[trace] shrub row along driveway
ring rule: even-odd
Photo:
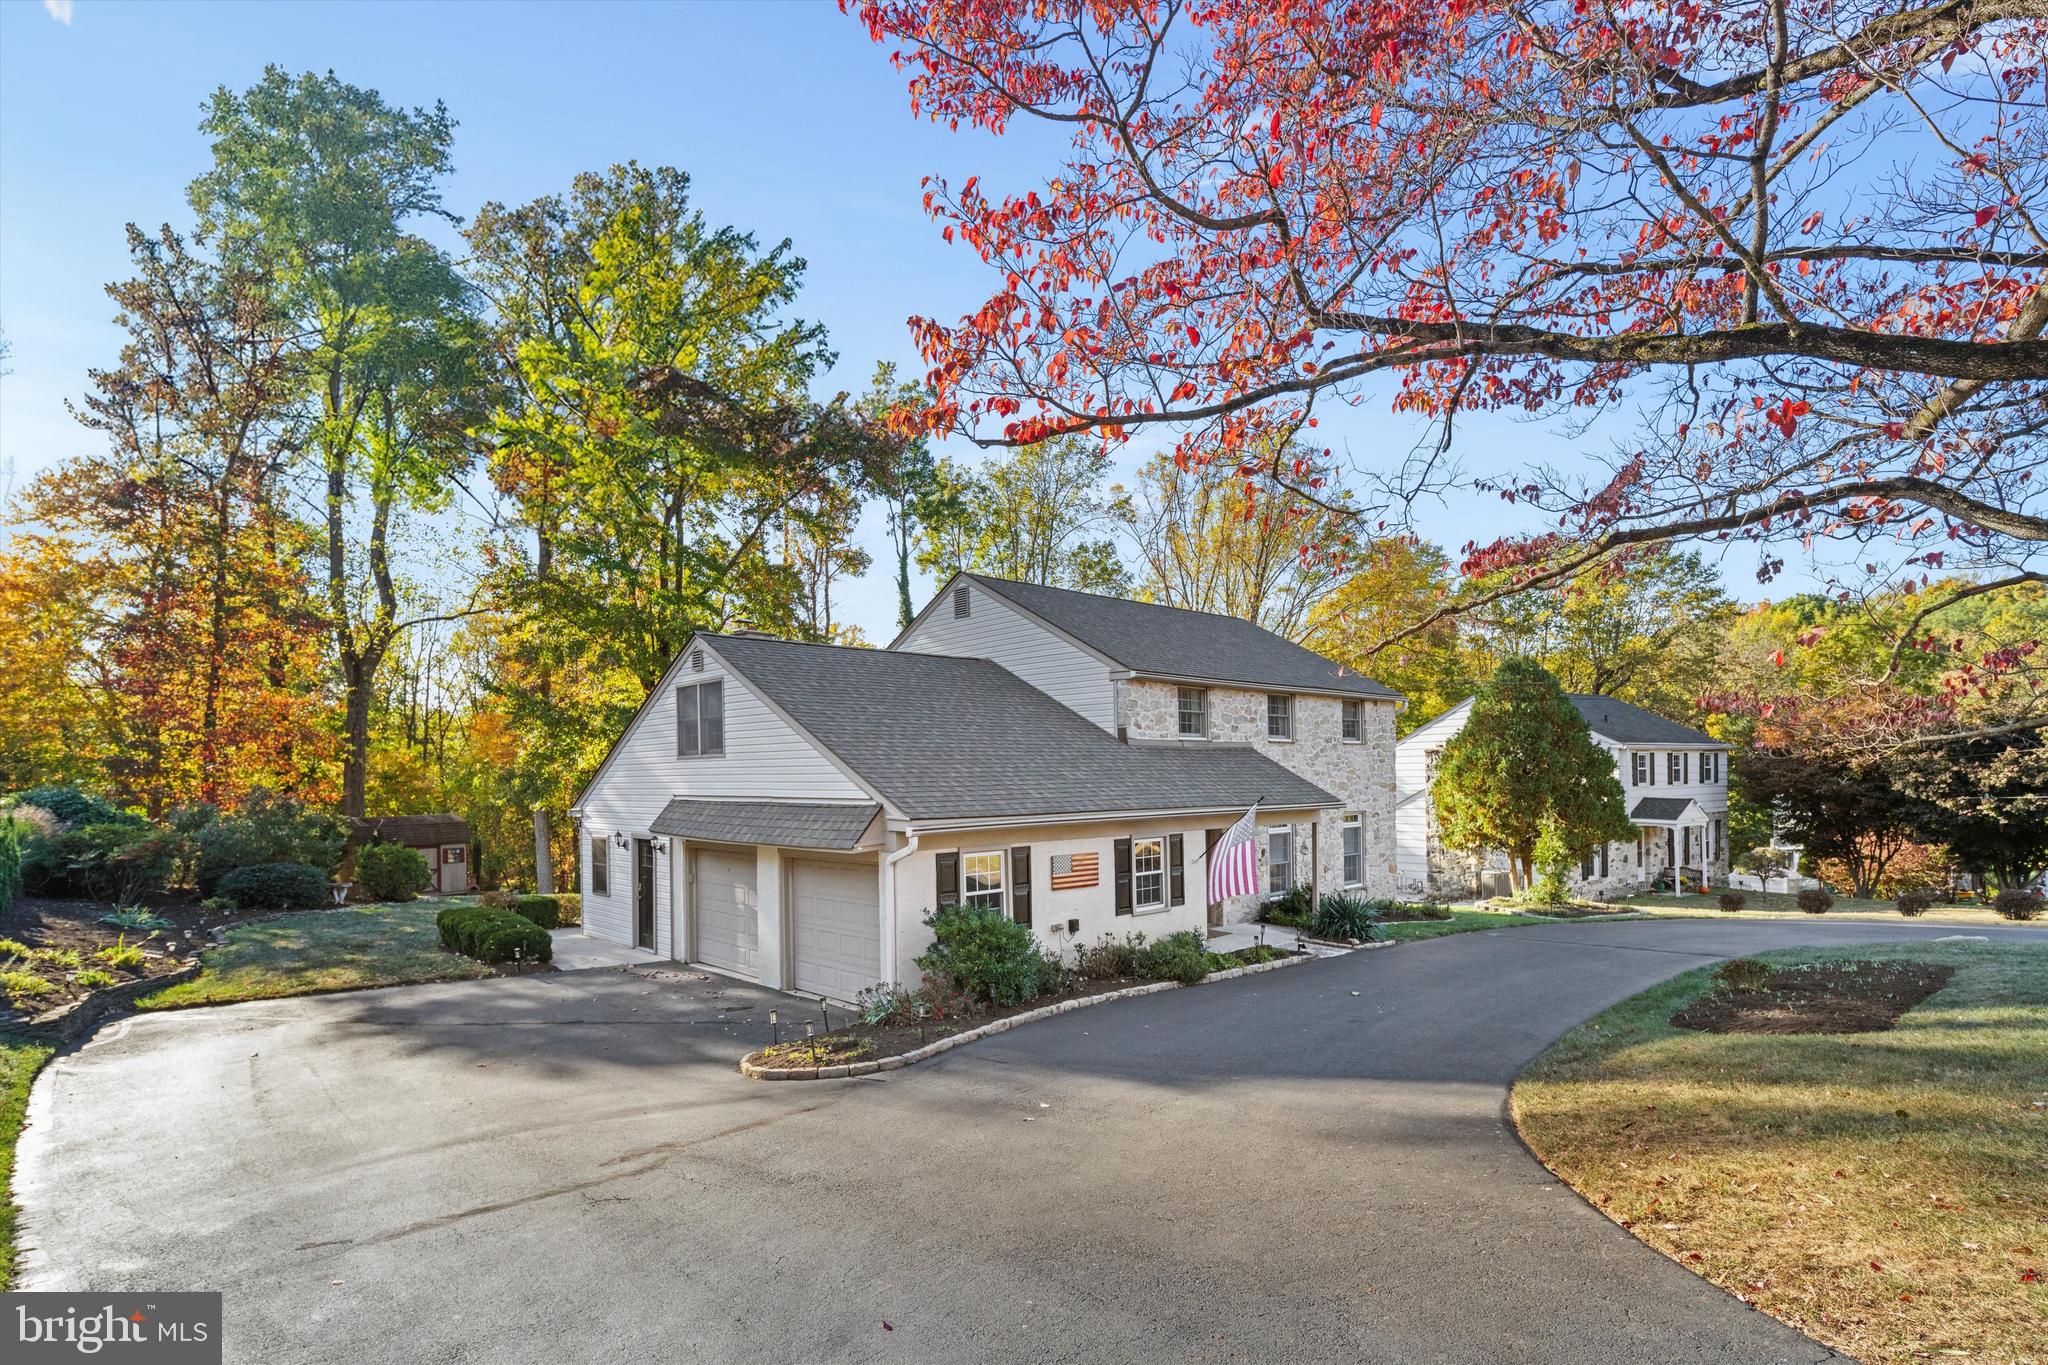
[[[1506,1086],[1526,1061],[1579,1019],[1702,960],[1763,947],[1928,937],[1907,926],[1638,921],[1470,934],[1086,1010],[962,1049],[933,1064],[862,1081],[769,1086],[737,1077],[732,1058],[762,1040],[770,994],[728,983],[594,971],[238,1006],[127,1020],[45,1072],[19,1172],[29,1288],[225,1289],[228,1359],[389,1361],[1146,1359],[1815,1361],[1827,1352],[1663,1259],[1590,1210],[1525,1153],[1504,1120]]]

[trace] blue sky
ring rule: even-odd
[[[217,85],[249,86],[267,63],[324,70],[408,105],[443,100],[459,123],[448,203],[465,216],[485,201],[519,202],[564,188],[576,172],[630,159],[689,171],[698,207],[771,243],[788,236],[810,265],[799,311],[827,324],[841,363],[820,389],[861,389],[878,359],[920,372],[904,321],[912,312],[954,317],[986,297],[988,278],[971,252],[946,245],[920,209],[920,178],[929,172],[1027,188],[1053,169],[1060,145],[1040,129],[1018,129],[1002,139],[936,128],[911,118],[901,76],[856,24],[825,2],[680,4],[118,3],[113,0],[0,0],[0,321],[14,350],[0,396],[0,463],[12,464],[14,487],[90,442],[63,407],[84,390],[88,368],[113,361],[120,341],[102,286],[125,273],[124,223],[189,225],[183,188],[207,160],[197,125],[201,100]],[[1506,471],[1529,459],[1570,463],[1575,447],[1554,429],[1486,417],[1460,424],[1462,460],[1474,472]],[[1372,399],[1323,428],[1358,465],[1399,462],[1421,433]],[[867,579],[839,595],[848,617],[880,643],[894,635],[894,608],[881,515],[872,510],[860,533],[877,562]],[[1420,529],[1450,547],[1527,526],[1489,495],[1416,508]],[[1735,550],[1727,566],[1730,591],[1752,597],[1753,550]]]

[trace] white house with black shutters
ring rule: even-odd
[[[1727,874],[1728,745],[1704,733],[1628,703],[1594,694],[1567,694],[1587,724],[1594,742],[1613,756],[1636,837],[1595,848],[1574,871],[1574,891],[1588,897],[1636,892],[1665,882],[1695,887],[1706,882],[1725,883]],[[1459,898],[1507,893],[1508,877],[1506,856],[1496,851],[1477,856],[1445,849],[1438,836],[1431,790],[1441,751],[1468,719],[1473,701],[1468,699],[1410,733],[1396,747],[1398,878],[1403,892]]]
[[[610,752],[571,812],[579,824],[585,933],[775,986],[842,1000],[879,981],[916,981],[934,907],[964,901],[1027,922],[1043,945],[1065,952],[1107,934],[1172,932],[1253,917],[1259,897],[1206,905],[1206,846],[1256,801],[1264,880],[1270,894],[1298,883],[1381,895],[1394,885],[1394,722],[1398,694],[1243,620],[959,573],[887,651],[792,643],[749,632],[695,635]]]

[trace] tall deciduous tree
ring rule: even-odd
[[[964,568],[1010,579],[1091,591],[1124,591],[1130,582],[1114,539],[1120,508],[1108,485],[1109,457],[1098,441],[1063,439],[1023,446],[972,471],[942,461],[937,496],[957,504],[958,515],[928,517],[920,565],[943,572]]]
[[[1450,560],[1438,546],[1411,536],[1382,536],[1361,546],[1340,586],[1317,606],[1305,644],[1328,656],[1401,692],[1408,701],[1396,721],[1403,733],[1435,717],[1473,693],[1479,673],[1461,639],[1461,622],[1439,617],[1427,630],[1410,632],[1410,624],[1433,614],[1456,587]]]
[[[1432,792],[1444,845],[1472,852],[1496,849],[1506,852],[1517,887],[1529,887],[1539,840],[1548,828],[1579,856],[1599,843],[1634,837],[1612,756],[1593,742],[1584,720],[1549,673],[1531,660],[1507,659],[1477,693],[1464,727],[1444,745]]]
[[[1222,471],[1184,468],[1169,455],[1158,455],[1141,468],[1122,507],[1125,529],[1140,570],[1138,589],[1153,602],[1242,618],[1298,642],[1309,632],[1316,608],[1346,581],[1352,550],[1348,516],[1330,509],[1330,496],[1311,500],[1285,484],[1257,474],[1249,482]]]
[[[480,394],[478,339],[468,291],[450,258],[414,231],[429,220],[454,221],[440,198],[454,125],[443,107],[401,109],[330,74],[294,76],[274,67],[248,92],[216,91],[201,129],[212,138],[213,165],[189,189],[202,238],[215,244],[229,267],[260,281],[290,343],[302,394],[301,432],[323,530],[323,600],[343,697],[345,750],[341,805],[348,816],[364,811],[370,723],[377,676],[396,637],[412,623],[400,614],[401,577],[393,542],[407,513],[440,510],[471,454],[466,432]]]
[[[1565,413],[1631,408],[1644,416],[1612,456],[1496,489],[1548,514],[1540,532],[1467,550],[1467,572],[1504,575],[1492,593],[1563,581],[1623,547],[1684,537],[1790,537],[2007,585],[2037,577],[2048,530],[2041,433],[2048,420],[2048,121],[2039,117],[2048,35],[2038,0],[1744,0],[1730,5],[1291,0],[1103,5],[1073,0],[841,0],[908,70],[914,110],[931,121],[1003,132],[1018,120],[1052,124],[1072,141],[1040,188],[996,195],[978,177],[928,182],[928,210],[991,266],[996,287],[967,317],[912,321],[935,391],[923,420],[991,444],[1025,445],[1063,434],[1178,430],[1189,458],[1229,455],[1308,428],[1320,406],[1367,397],[1380,376],[1396,410],[1429,415],[1454,451],[1455,414],[1480,409]]]

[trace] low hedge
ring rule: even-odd
[[[556,893],[553,898],[558,904],[559,926],[580,926],[582,922],[580,893]]]
[[[435,921],[444,948],[491,964],[512,961],[552,961],[552,939],[545,929],[517,912],[479,905],[466,905],[441,911]]]
[[[520,895],[512,907],[513,911],[543,929],[558,928],[561,922],[559,898],[552,895],[536,895]]]
[[[328,903],[328,879],[325,872],[311,865],[296,863],[263,863],[233,869],[222,877],[217,887],[218,895],[241,909],[274,909],[279,910],[320,908]]]

